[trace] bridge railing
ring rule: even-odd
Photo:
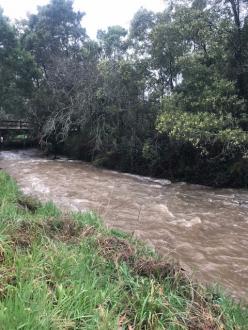
[[[5,130],[11,129],[20,130],[26,130],[31,129],[31,125],[30,122],[26,121],[18,120],[20,121],[8,120],[0,120],[0,129]]]

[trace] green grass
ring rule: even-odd
[[[51,203],[43,205],[21,195],[15,183],[4,173],[0,171],[0,329],[31,329],[86,329],[90,330],[153,329],[248,329],[248,310],[212,289],[207,289],[190,281],[177,265],[170,264],[157,256],[144,245],[126,234],[115,230],[107,230],[94,214],[63,214]]]

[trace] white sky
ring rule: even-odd
[[[82,24],[87,30],[88,35],[94,39],[98,29],[105,29],[109,26],[114,25],[119,25],[128,28],[130,20],[131,20],[135,12],[141,7],[147,8],[156,12],[161,11],[165,8],[165,0],[74,0],[74,8],[87,13],[83,19]],[[35,13],[36,11],[37,5],[42,5],[47,4],[50,0],[0,0],[0,5],[4,10],[4,14],[13,20],[16,19],[25,18],[27,13]]]

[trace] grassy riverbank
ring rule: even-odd
[[[152,253],[141,243],[123,233],[107,230],[94,214],[63,214],[50,203],[43,205],[31,199],[22,196],[14,182],[4,173],[0,171],[0,329],[33,329],[84,329],[91,330],[152,329],[247,329],[248,321],[248,312],[221,294],[192,283],[183,270],[177,265],[170,264]]]

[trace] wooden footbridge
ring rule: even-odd
[[[33,126],[30,122],[23,120],[1,120],[0,118],[0,148],[6,148],[14,146],[17,147],[21,146],[26,146],[27,143],[34,141],[34,124]]]
[[[12,131],[30,131],[32,130],[32,126],[30,122],[20,120],[16,121],[12,120],[0,120],[0,132],[5,131],[3,132]]]

